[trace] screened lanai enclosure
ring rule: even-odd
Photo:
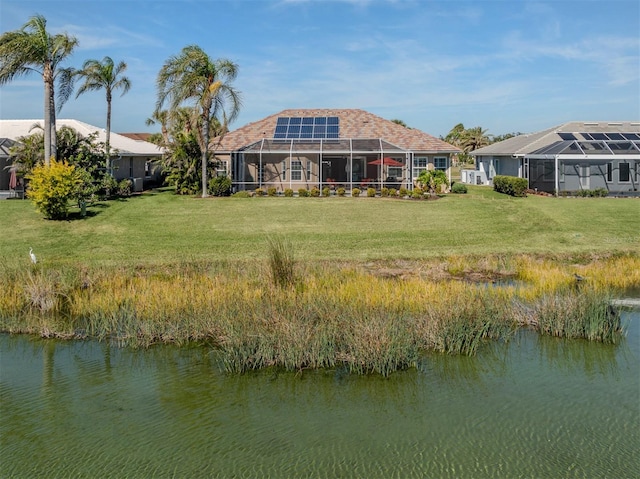
[[[628,195],[640,195],[640,133],[558,133],[562,139],[524,156],[524,171],[528,174],[529,188],[549,192],[574,192],[585,190],[605,189],[609,194]]]
[[[380,189],[384,187],[398,189],[403,186],[410,189],[412,184],[412,153],[381,139],[307,138],[275,138],[261,140],[231,154],[232,164],[232,175],[234,186],[242,190],[273,187],[280,191],[329,187],[334,188],[343,187],[347,189],[373,187]]]

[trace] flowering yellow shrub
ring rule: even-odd
[[[81,181],[79,173],[74,166],[62,161],[57,161],[52,158],[49,166],[43,165],[36,166],[27,177],[30,181],[27,195],[34,203],[37,210],[43,214],[49,219],[61,219],[67,216],[69,208],[69,201],[77,197],[78,191]]]

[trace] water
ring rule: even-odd
[[[640,312],[625,315],[630,327],[626,340],[617,346],[540,337],[525,331],[509,343],[485,347],[475,358],[428,355],[420,369],[402,372],[385,379],[375,376],[351,376],[342,371],[304,371],[300,374],[267,371],[239,376],[221,374],[214,355],[208,349],[163,347],[142,351],[120,349],[96,342],[61,342],[0,335],[0,472],[2,477],[113,477],[118,478],[163,477],[475,477],[608,477],[625,478],[640,477]]]

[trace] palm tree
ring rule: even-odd
[[[45,164],[49,166],[49,159],[57,157],[55,126],[56,113],[55,100],[55,84],[58,80],[58,111],[71,94],[73,87],[73,79],[72,68],[61,68],[61,63],[71,55],[78,42],[76,38],[65,33],[53,35],[46,31],[46,19],[41,15],[37,15],[30,18],[20,30],[7,32],[0,36],[0,85],[7,84],[15,78],[35,72],[42,76],[44,83],[44,120]]]
[[[218,118],[222,126],[222,132],[226,130],[227,125],[237,117],[241,104],[239,92],[235,90],[231,84],[237,75],[238,66],[230,60],[224,59],[213,60],[199,46],[191,45],[183,48],[180,54],[170,57],[165,63],[158,74],[157,81],[158,98],[156,110],[160,111],[166,101],[170,110],[177,110],[181,105],[193,102],[194,112],[199,116],[198,129],[198,139],[201,147],[202,197],[207,197],[207,170],[209,154],[210,126],[213,118]]]
[[[106,131],[106,140],[105,144],[106,154],[106,171],[110,173],[110,143],[111,121],[111,111],[112,95],[115,90],[122,89],[121,97],[129,91],[131,84],[129,78],[122,75],[128,66],[124,61],[120,61],[116,66],[114,62],[109,56],[105,56],[102,62],[91,59],[84,62],[82,70],[77,71],[76,74],[84,79],[83,83],[76,94],[76,98],[80,95],[88,91],[92,91],[104,89],[106,94],[107,108]]]
[[[481,148],[490,144],[490,140],[487,134],[487,130],[480,127],[473,127],[465,130],[460,145],[465,153],[469,154],[468,153],[477,149]]]

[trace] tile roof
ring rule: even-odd
[[[404,149],[413,151],[441,153],[449,152],[454,153],[461,150],[435,137],[416,129],[410,129],[360,109],[288,109],[246,125],[225,135],[219,145],[216,138],[211,143],[218,152],[232,151],[240,149],[263,139],[269,139],[273,138],[278,117],[312,117],[335,116],[339,118],[340,138],[367,139],[380,138]]]
[[[640,122],[583,122],[573,121],[535,133],[516,136],[494,144],[472,151],[471,155],[475,156],[492,155],[507,155],[520,156],[529,154],[563,139],[557,133],[640,133]]]
[[[117,150],[126,156],[157,156],[162,154],[162,150],[155,145],[146,141],[136,140],[124,136],[117,133],[111,132],[110,139],[111,148]],[[44,125],[43,120],[0,120],[0,137],[9,138],[15,140],[20,137],[29,135],[34,132],[30,130],[34,124]],[[98,141],[104,142],[106,139],[106,133],[104,129],[73,119],[57,119],[56,124],[57,128],[64,126],[71,127],[85,137],[93,133],[98,133]]]

